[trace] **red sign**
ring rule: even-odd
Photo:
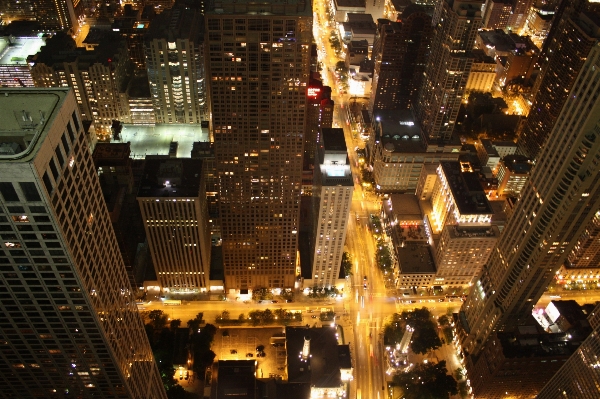
[[[321,88],[315,87],[309,87],[308,90],[307,96],[310,98],[316,99],[319,95],[321,91]]]

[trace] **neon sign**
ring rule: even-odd
[[[320,94],[321,90],[321,88],[315,87],[309,87],[308,90],[307,96],[310,98],[316,99]]]

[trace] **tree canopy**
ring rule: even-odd
[[[455,395],[458,393],[457,382],[451,375],[447,374],[446,361],[441,361],[437,363],[416,364],[409,372],[396,374],[393,379],[393,384],[402,388],[404,393],[402,397],[405,399],[447,399],[451,395]]]

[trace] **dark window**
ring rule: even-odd
[[[19,198],[11,182],[3,182],[1,183],[0,184],[0,192],[6,202],[18,202]]]
[[[35,216],[33,217],[35,222],[41,223],[46,222],[50,222],[50,218],[49,217],[44,215],[39,215],[41,216]]]
[[[68,154],[70,150],[69,144],[67,140],[65,135],[63,134],[61,138],[62,143],[66,154]]]
[[[41,206],[30,206],[29,208],[31,213],[46,213],[46,211],[45,207]]]
[[[51,193],[53,188],[51,181],[48,176],[47,172],[45,172],[43,177],[43,181],[46,189],[48,193]]]
[[[7,208],[10,213],[24,213],[25,211],[24,207],[20,206],[8,206]]]
[[[58,181],[59,174],[58,169],[55,164],[54,159],[51,159],[49,165],[55,180],[56,181]]]
[[[27,201],[41,201],[41,198],[34,182],[20,182],[19,184],[24,194]]]
[[[75,111],[73,111],[72,116],[73,122],[75,126],[76,131],[79,131],[80,127],[78,119]]]
[[[55,153],[61,167],[64,167],[64,158],[60,149],[60,145],[59,147],[58,144],[55,150]]]
[[[72,144],[75,143],[75,137],[73,129],[70,122],[68,123],[67,124],[67,128],[70,139]]]

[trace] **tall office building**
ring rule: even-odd
[[[152,21],[145,44],[146,64],[151,93],[154,100],[156,123],[199,123],[208,119],[206,97],[204,58],[204,44],[203,17],[199,10],[180,3],[163,12]]]
[[[408,109],[415,102],[422,80],[429,51],[432,31],[431,18],[425,11],[423,7],[416,5],[409,5],[400,16],[399,22],[379,19],[377,33],[373,48],[374,70],[370,106],[372,112],[387,109]]]
[[[52,30],[72,30],[74,33],[78,27],[78,22],[76,13],[76,9],[80,8],[80,0],[22,0],[18,1],[12,0],[2,0],[0,3],[0,10],[2,14],[2,19],[6,23],[16,20],[34,20],[38,22],[43,29]]]
[[[315,156],[320,139],[319,135],[322,128],[331,128],[333,121],[334,102],[331,98],[331,88],[323,85],[321,81],[311,79],[307,94],[307,110],[306,133],[304,139],[304,171],[314,170],[315,166]]]
[[[508,24],[512,11],[512,5],[510,0],[487,0],[485,4],[482,26],[485,29],[504,29]]]
[[[354,186],[343,129],[339,128],[323,129],[319,148],[318,165],[318,170],[315,170],[315,185],[313,189],[313,196],[316,218],[314,236],[312,271],[313,285],[320,287],[331,287],[336,285],[339,276]]]
[[[299,218],[303,147],[306,122],[306,100],[310,69],[310,49],[312,41],[312,16],[311,1],[293,0],[283,3],[256,3],[248,1],[224,0],[212,3],[206,14],[209,67],[208,73],[216,166],[220,181],[220,210],[225,283],[227,289],[250,289],[254,287],[290,287],[294,285]]]
[[[600,306],[599,304],[588,318],[589,323],[593,330],[586,340],[581,344],[577,350],[567,361],[538,394],[535,398],[542,399],[568,399],[572,398],[583,399],[593,399],[597,398],[600,387],[600,369],[598,366],[598,360],[600,356]]]
[[[443,0],[438,3],[433,16],[434,32],[431,50],[417,104],[415,106],[418,119],[426,136],[430,139],[436,139],[449,140],[452,135],[473,61],[470,52],[474,47],[477,31],[481,26],[482,18],[481,11],[483,0]]]
[[[512,10],[509,17],[508,22],[507,28],[515,32],[519,33],[526,23],[529,11],[534,2],[533,0],[511,0],[510,3],[512,3]]]
[[[556,34],[551,39],[547,54],[548,60],[544,64],[535,84],[533,91],[536,95],[529,114],[519,133],[518,145],[524,154],[533,159],[537,157],[568,97],[572,86],[591,49],[600,37],[600,18],[595,14],[580,13],[559,21],[560,26]]]
[[[144,176],[138,195],[138,200],[152,258],[158,281],[161,287],[172,292],[198,292],[208,289],[210,265],[210,238],[206,197],[205,175],[201,159],[172,159],[167,156],[146,157]]]
[[[67,88],[47,89],[21,89],[0,90],[0,119],[2,123],[0,170],[0,313],[0,329],[2,333],[0,357],[0,380],[3,396],[15,398],[25,397],[54,398],[74,397],[123,398],[166,398],[166,394],[140,317],[103,198],[72,90]]]
[[[492,332],[508,330],[524,323],[531,315],[532,307],[539,299],[589,223],[600,207],[600,169],[598,165],[600,158],[600,102],[597,94],[600,89],[600,45],[596,44],[590,53],[575,82],[568,98],[525,186],[498,243],[459,314],[459,338],[464,351],[471,354],[477,354]]]

